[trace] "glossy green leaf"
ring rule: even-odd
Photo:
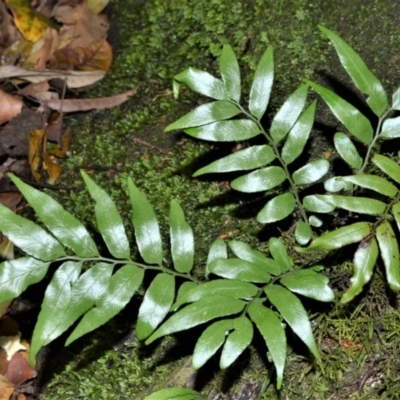
[[[203,71],[190,67],[182,72],[174,76],[174,80],[184,84],[194,91],[203,95],[219,100],[229,100],[229,97],[225,89],[224,83],[207,72]]]
[[[46,289],[45,295],[31,341],[30,352],[30,359],[31,365],[35,360],[36,355],[40,348],[49,343],[66,330],[65,325],[71,326],[79,316],[71,321],[72,315],[68,313],[72,297],[71,288],[72,284],[77,281],[82,268],[82,264],[78,262],[65,262],[58,268]]]
[[[159,226],[152,206],[144,194],[136,187],[131,179],[128,179],[128,189],[132,207],[132,223],[134,228],[137,245],[140,253],[144,261],[149,264],[154,264],[161,265],[163,256],[162,251],[162,241]]]
[[[360,243],[354,255],[353,264],[354,262],[354,270],[353,275],[350,279],[351,283],[351,287],[344,293],[341,299],[341,303],[344,304],[354,299],[362,290],[365,285],[370,281],[372,274],[378,255],[378,247],[376,239],[371,236],[369,236]]]
[[[286,180],[286,176],[285,172],[282,167],[274,166],[263,168],[247,174],[235,179],[231,183],[231,187],[236,190],[247,193],[260,192],[260,191],[269,190],[279,185]]]
[[[275,197],[268,201],[267,203],[260,211],[257,215],[257,221],[265,224],[274,222],[279,221],[285,218],[291,214],[295,210],[296,203],[295,199],[292,193],[286,192]]]
[[[312,235],[312,231],[310,225],[307,224],[303,221],[299,220],[296,224],[295,233],[295,237],[298,244],[304,245],[308,243],[311,239]]]
[[[214,101],[214,102],[203,104],[188,113],[173,123],[167,126],[164,131],[167,132],[174,130],[180,130],[205,125],[214,122],[231,118],[241,113],[240,109],[229,101]]]
[[[69,247],[78,257],[92,257],[98,255],[97,247],[85,227],[71,214],[64,209],[61,205],[48,195],[26,184],[14,175],[10,174],[10,178],[18,188],[29,204],[32,207],[39,218],[59,241],[65,246]]]
[[[350,191],[353,189],[354,185],[350,182],[340,179],[342,177],[332,177],[326,180],[325,179],[324,186],[325,190],[331,192],[338,192],[343,190],[346,191]]]
[[[370,122],[361,112],[352,105],[340,97],[330,90],[312,82],[307,81],[312,88],[322,97],[338,120],[360,141],[365,144],[369,144],[372,140],[374,131]]]
[[[249,101],[249,110],[251,114],[259,120],[260,120],[267,108],[269,101],[274,78],[274,70],[273,49],[271,45],[264,53],[256,69],[250,92]]]
[[[260,134],[261,130],[257,124],[253,121],[248,119],[234,119],[236,120],[223,121],[219,121],[203,126],[190,128],[183,130],[189,135],[198,139],[221,142],[238,141],[246,140],[254,137]]]
[[[397,118],[389,118],[385,120],[384,121],[382,125],[381,132],[379,135],[380,138],[386,138],[391,139],[400,137],[400,117],[395,117]]]
[[[241,313],[247,302],[229,297],[218,295],[211,295],[187,306],[175,313],[148,338],[145,343],[148,344],[161,337],[169,334],[181,331],[186,330],[217,318],[228,316],[234,314]]]
[[[357,197],[337,195],[315,195],[320,199],[324,201],[329,202],[337,208],[345,209],[345,210],[362,214],[374,215],[378,215],[383,213],[386,208],[386,204],[381,201],[365,197]]]
[[[266,283],[270,281],[271,278],[263,266],[243,260],[236,258],[230,259],[218,259],[213,261],[209,266],[209,271],[214,274],[222,277],[228,279],[236,279],[248,282]]]
[[[186,303],[189,296],[188,297],[188,292],[201,286],[200,284],[200,286],[196,283],[192,281],[184,281],[179,287],[175,303],[171,306],[171,310],[174,311],[182,304]],[[202,297],[201,295],[200,298]]]
[[[107,288],[95,303],[96,306],[87,312],[66,341],[66,345],[68,345],[85,334],[94,330],[108,321],[120,312],[130,300],[141,284],[144,276],[144,270],[131,264],[127,264],[122,267],[111,277]]]
[[[317,227],[321,227],[323,224],[322,220],[321,220],[317,217],[313,215],[312,214],[309,218],[309,222],[311,226]]]
[[[387,280],[391,289],[395,291],[400,291],[400,274],[399,253],[399,249],[395,234],[392,228],[390,223],[385,219],[376,229],[376,236],[379,246],[380,252],[385,268]]]
[[[319,29],[331,40],[338,54],[341,63],[359,90],[363,93],[369,96],[367,102],[376,115],[380,117],[389,107],[386,93],[381,83],[370,70],[358,54],[345,42],[336,34],[323,26],[319,25]]]
[[[210,247],[207,259],[207,261],[205,275],[207,279],[210,273],[209,268],[209,266],[212,261],[213,261],[220,258],[227,258],[228,256],[226,243],[221,239],[216,239],[212,244]]]
[[[396,110],[400,110],[400,87],[393,93],[392,100],[392,109]]]
[[[236,58],[234,51],[230,45],[224,44],[219,61],[219,68],[225,87],[225,89],[230,98],[237,102],[241,101],[240,100],[241,90],[241,82],[239,65]]]
[[[298,248],[297,251],[302,252],[307,252],[317,250],[331,250],[340,248],[352,243],[356,243],[361,241],[371,234],[373,228],[373,224],[366,222],[359,222],[341,227],[333,231],[326,233],[319,237],[313,240],[309,246],[305,248]]]
[[[323,200],[319,196],[315,195],[308,195],[310,196],[305,196],[303,199],[303,206],[309,211],[320,213],[328,213],[334,210],[335,206],[328,202]]]
[[[287,250],[282,240],[273,237],[269,239],[268,246],[269,251],[273,258],[280,266],[282,272],[285,272],[293,268],[294,264],[292,258],[288,255]]]
[[[308,85],[302,85],[291,94],[278,111],[274,117],[272,121],[270,130],[270,134],[275,143],[279,143],[289,132],[292,128],[298,119],[304,108],[307,96],[308,90]],[[300,125],[297,129],[301,129]]]
[[[341,180],[352,183],[361,187],[372,190],[378,193],[380,193],[386,196],[393,197],[399,192],[395,185],[386,180],[386,179],[376,175],[366,174],[359,174],[357,175],[353,175],[342,177],[338,177],[335,179]]]
[[[194,238],[192,229],[186,221],[182,208],[176,200],[172,200],[170,210],[170,227],[171,251],[175,270],[181,273],[187,273],[191,271],[194,261]]]
[[[62,246],[56,239],[35,223],[18,215],[2,204],[0,204],[0,232],[7,236],[10,241],[11,241],[29,255],[44,261],[51,261],[66,255],[66,254]]]
[[[40,281],[46,276],[50,263],[41,261],[31,257],[20,257],[20,258],[2,262],[0,265],[0,303],[1,303],[14,299],[26,290],[27,287]]]
[[[395,203],[392,208],[392,212],[396,222],[399,233],[400,231],[400,203]],[[0,280],[0,284],[2,282],[1,278]]]
[[[233,327],[233,320],[229,319],[215,322],[203,331],[196,344],[193,354],[192,365],[194,369],[198,369],[202,367],[217,351],[223,344],[229,332]]]
[[[223,369],[227,368],[233,364],[236,360],[250,344],[252,340],[253,336],[253,327],[250,321],[245,317],[240,317],[233,320],[233,327],[234,331],[230,333],[228,337],[225,342],[222,352],[220,360],[220,368]]]
[[[99,187],[88,175],[85,171],[81,170],[81,174],[84,180],[90,195],[95,202],[95,212],[97,227],[102,236],[107,247],[111,254],[116,258],[127,259],[130,257],[130,249],[122,219],[113,201],[106,191]]]
[[[281,151],[281,155],[284,161],[288,164],[292,163],[296,159],[301,155],[307,142],[310,133],[313,125],[316,105],[316,101],[313,101],[311,105],[302,113],[290,131]]]
[[[275,153],[269,145],[255,145],[222,158],[200,169],[193,174],[194,177],[207,173],[226,172],[255,169],[266,165],[273,161],[276,157]]]
[[[174,300],[175,294],[175,280],[174,276],[164,273],[159,273],[153,280],[146,292],[140,307],[136,327],[136,335],[139,340],[143,340],[149,336],[165,318],[169,311]]]
[[[400,184],[400,167],[396,162],[389,158],[385,156],[378,154],[374,154],[372,158],[372,162],[392,179],[396,182]]]
[[[280,320],[274,312],[264,306],[260,303],[252,302],[248,308],[248,312],[251,319],[256,325],[262,336],[263,336],[276,369],[277,375],[277,389],[281,388],[287,352],[287,345],[285,332]]]
[[[291,291],[316,300],[324,302],[328,302],[333,301],[335,297],[332,289],[328,286],[329,280],[326,276],[309,269],[305,269],[301,270],[298,270],[288,275],[286,275],[280,279],[280,283],[285,286]]]
[[[258,293],[258,287],[251,283],[233,279],[229,280],[223,279],[216,279],[209,282],[205,282],[199,285],[193,285],[184,292],[179,291],[176,301],[170,309],[175,310],[183,304],[194,302],[208,296],[218,294],[227,297],[247,299],[253,298]]]
[[[350,139],[346,134],[341,132],[337,132],[334,136],[334,144],[336,149],[343,160],[353,168],[357,170],[361,168],[363,160],[359,154],[356,148],[353,143]]]
[[[324,159],[320,159],[309,162],[305,165],[293,173],[292,177],[294,181],[297,185],[303,185],[307,184],[314,183],[320,179],[329,171],[330,165],[328,161]]]
[[[144,400],[206,400],[206,398],[199,393],[193,390],[184,388],[166,388],[153,393],[150,395],[145,397]]]
[[[273,259],[267,257],[259,251],[253,249],[247,244],[243,242],[234,240],[229,242],[229,246],[233,252],[238,258],[257,264],[261,266],[269,273],[273,275],[278,275],[282,272],[279,266]]]
[[[306,311],[298,298],[288,290],[278,285],[271,285],[264,288],[269,300],[276,308],[294,332],[303,342],[317,359],[320,358],[316,344],[313,335],[310,322]]]

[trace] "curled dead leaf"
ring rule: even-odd
[[[21,81],[27,81],[35,83],[57,78],[66,81],[69,88],[79,88],[91,85],[104,77],[106,71],[55,71],[47,70],[41,71],[23,68],[9,65],[9,66],[0,66],[0,79],[7,79],[16,78]]]
[[[110,68],[112,61],[112,48],[104,37],[98,40],[92,43],[86,48],[79,47],[77,48],[73,48],[69,46],[62,48],[54,52],[53,56],[50,62],[50,66],[59,69],[63,69],[67,67],[85,71],[100,70],[106,71]]]
[[[0,125],[10,120],[20,113],[23,105],[23,102],[18,98],[6,93],[0,89]]]
[[[113,96],[101,98],[91,99],[77,99],[72,100],[68,99],[60,100],[53,100],[43,103],[42,107],[46,106],[54,110],[61,111],[61,110],[66,113],[71,112],[83,111],[87,111],[93,109],[102,109],[111,108],[116,106],[126,101],[137,92],[138,86],[133,89],[121,94]]]

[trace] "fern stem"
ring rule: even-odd
[[[172,275],[176,277],[180,277],[198,283],[201,281],[197,279],[188,274],[180,273],[168,268],[161,265],[149,265],[130,260],[132,259],[119,260],[103,257],[83,258],[75,256],[66,256],[53,261],[54,262],[74,261],[83,262],[105,262],[116,265],[125,264],[131,264],[136,266],[145,270],[154,270]]]
[[[304,222],[309,225],[308,218],[300,199],[299,194],[297,190],[295,182],[292,179],[286,163],[284,161],[281,156],[277,146],[274,142],[271,136],[267,133],[258,119],[253,116],[248,112],[238,103],[232,102],[234,104],[241,110],[243,114],[257,124],[258,127],[267,140],[269,145],[272,147],[275,154],[278,160],[285,172],[288,181],[292,189],[292,192],[295,197],[296,202],[300,211],[301,216]]]
[[[385,112],[381,118],[379,118],[378,124],[375,133],[375,135],[372,141],[368,147],[364,162],[358,173],[361,174],[363,173],[365,169],[368,164],[371,154],[371,152],[375,144],[379,138],[380,132],[381,134],[382,125],[387,116],[392,112],[391,108]]]

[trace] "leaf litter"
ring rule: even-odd
[[[136,93],[137,87],[115,96],[92,99],[76,98],[75,88],[81,91],[102,79],[110,67],[113,59],[112,49],[106,38],[110,25],[103,11],[110,0],[38,0],[34,2],[27,0],[0,0],[0,108],[0,202],[16,212],[22,197],[7,178],[7,173],[12,172],[24,179],[52,185],[62,176],[61,159],[68,157],[69,147],[75,132],[63,128],[63,118],[65,113],[111,108],[123,103]],[[21,400],[32,398],[31,378],[36,377],[36,370],[29,365],[27,352],[30,344],[21,339],[21,332],[17,322],[8,316],[11,300],[0,305],[0,400],[16,399]],[[14,259],[13,243],[6,237],[0,234],[0,258],[5,259]]]

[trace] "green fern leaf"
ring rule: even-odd
[[[240,101],[241,89],[241,84],[240,71],[238,63],[234,52],[231,46],[224,44],[219,61],[219,69],[224,83],[225,89],[230,98],[238,103]]]
[[[284,329],[280,320],[274,312],[257,302],[252,302],[248,308],[248,312],[251,319],[255,324],[262,335],[266,343],[277,373],[277,388],[280,389],[282,385],[284,368],[285,366],[287,351],[287,343]]]
[[[122,267],[111,277],[107,288],[95,303],[95,307],[88,311],[68,338],[65,345],[68,345],[85,334],[92,331],[107,322],[121,311],[130,300],[141,284],[144,276],[144,270],[137,267],[131,264],[127,264]]]
[[[271,189],[281,184],[287,179],[285,171],[281,167],[275,166],[270,167],[262,168],[247,174],[235,179],[231,183],[231,187],[236,190],[242,192],[248,193],[252,193]]]
[[[138,320],[136,326],[136,334],[139,340],[142,340],[148,337],[157,327],[163,320],[168,313],[175,297],[175,280],[174,276],[164,273],[159,273],[153,280],[146,292],[140,307],[139,310]]]
[[[389,107],[386,93],[381,83],[369,69],[359,55],[345,42],[336,34],[323,26],[319,25],[319,29],[331,40],[339,56],[342,65],[350,76],[358,89],[363,93],[369,96],[367,102],[375,114],[380,117]]]
[[[319,354],[313,335],[310,322],[307,314],[299,299],[288,290],[278,285],[271,285],[264,288],[270,302],[276,307],[279,312],[295,333],[304,343],[315,357],[319,360]]]
[[[268,283],[270,281],[271,277],[266,270],[262,265],[239,259],[240,258],[233,258],[229,259],[217,259],[210,263],[209,267],[209,271],[214,274],[227,279],[236,279],[241,280],[247,282],[264,283]]]
[[[183,211],[178,202],[173,200],[170,207],[170,225],[171,251],[175,270],[182,273],[189,273],[193,267],[194,259],[194,238],[192,229],[186,221]]]
[[[308,90],[308,85],[302,85],[291,94],[278,111],[274,117],[271,124],[270,130],[270,134],[273,140],[276,144],[280,142],[289,132],[294,126],[304,108],[307,96]]]
[[[163,256],[162,249],[162,241],[159,226],[152,206],[149,202],[144,194],[136,187],[131,179],[128,179],[128,189],[132,207],[132,223],[134,227],[136,240],[140,254],[146,263],[161,265]]]
[[[249,101],[249,110],[252,115],[259,120],[261,119],[267,108],[269,101],[274,79],[274,71],[273,48],[269,47],[265,52],[261,58],[256,69],[250,92]]]
[[[257,221],[261,223],[271,223],[282,220],[288,216],[294,211],[296,204],[295,198],[292,193],[288,192],[279,195],[275,197],[268,201],[266,205],[261,209],[257,215]]]
[[[354,272],[351,278],[351,286],[343,295],[341,299],[341,303],[344,304],[354,299],[361,292],[363,288],[371,279],[373,270],[375,266],[378,255],[378,247],[376,239],[371,236],[369,236],[360,243],[354,255],[353,264],[354,262]]]
[[[71,214],[64,209],[59,203],[46,194],[26,184],[14,175],[10,174],[11,179],[34,210],[39,218],[59,241],[65,246],[69,247],[74,253],[80,257],[91,257],[98,256],[96,245],[84,226]]]
[[[202,71],[194,68],[189,68],[184,71],[174,76],[174,81],[185,84],[187,86],[192,90],[205,96],[219,100],[229,100],[229,97],[225,89],[224,83],[207,72]]]
[[[145,343],[148,344],[161,337],[173,333],[189,329],[214,319],[240,313],[244,308],[247,302],[229,297],[218,295],[213,295],[202,299],[187,306],[175,313],[148,338]]]
[[[114,203],[108,194],[101,188],[82,170],[81,174],[84,180],[90,195],[95,202],[95,212],[97,227],[103,238],[109,251],[114,257],[124,259],[129,259],[130,255],[130,251],[129,244],[121,217]]]
[[[41,261],[31,257],[22,257],[17,259],[6,261],[0,264],[0,285],[1,289],[0,294],[0,303],[1,303],[14,299],[26,290],[27,287],[41,281],[46,276],[50,263]]]
[[[256,145],[239,151],[222,158],[200,169],[193,174],[194,177],[207,173],[215,173],[226,172],[255,169],[266,165],[273,161],[276,157],[276,156],[271,147],[267,145]]]
[[[233,329],[233,320],[229,319],[215,322],[204,330],[197,342],[194,350],[193,355],[192,365],[194,369],[198,369],[202,367],[217,351],[221,347],[225,341],[228,332]]]
[[[337,132],[334,136],[334,143],[335,147],[339,154],[345,162],[351,166],[352,168],[357,170],[361,168],[363,160],[362,159],[352,141],[348,137],[347,135],[341,132]]]
[[[233,364],[236,360],[250,344],[253,338],[253,327],[250,321],[245,317],[240,317],[233,320],[233,332],[230,332],[226,340],[221,354],[220,363],[220,368],[223,369],[227,368]]]
[[[259,135],[261,131],[258,125],[254,121],[247,119],[235,119],[237,120],[222,121],[218,121],[207,125],[185,129],[184,132],[189,135],[198,139],[210,141],[226,142],[247,140]]]
[[[214,122],[228,119],[237,115],[242,112],[239,108],[228,101],[215,101],[210,103],[204,104],[191,111],[173,123],[167,126],[164,131],[167,132],[174,130],[180,130],[205,125]]]
[[[395,291],[400,291],[400,274],[399,253],[399,249],[396,237],[390,223],[385,220],[376,228],[376,236],[379,246],[380,252],[385,268],[387,280],[391,289]]]

